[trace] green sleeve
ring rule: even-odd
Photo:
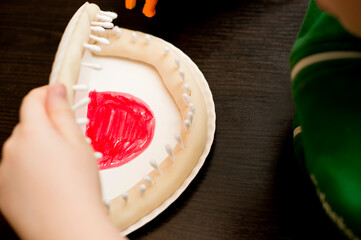
[[[305,168],[313,183],[322,205],[326,213],[340,230],[350,239],[361,239],[361,233],[361,40],[345,31],[336,19],[318,9],[312,0],[298,37],[290,55],[290,61],[291,71],[301,61],[307,57],[329,52],[345,52],[360,53],[360,57],[333,59],[328,59],[308,65],[298,72],[292,81],[292,90],[296,111],[294,129],[301,129],[301,131],[295,131],[294,144],[296,155]]]

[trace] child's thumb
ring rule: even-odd
[[[64,85],[59,83],[56,83],[49,87],[48,93],[46,99],[46,108],[50,119],[57,131],[67,140],[75,144],[79,140],[82,135],[79,126],[76,124],[74,114],[69,105],[67,98],[67,93],[66,89]]]

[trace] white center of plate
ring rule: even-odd
[[[177,107],[168,91],[163,84],[157,71],[152,66],[142,63],[120,58],[98,57],[93,55],[87,51],[83,58],[83,62],[101,64],[102,70],[97,70],[82,66],[79,77],[78,84],[89,84],[89,91],[96,90],[97,92],[108,91],[127,93],[132,95],[142,100],[149,106],[155,117],[156,125],[153,140],[147,149],[141,154],[133,160],[126,164],[119,167],[100,171],[103,199],[110,200],[118,196],[129,189],[137,183],[153,169],[148,162],[153,159],[159,163],[168,156],[164,146],[169,143],[173,148],[176,144],[175,135],[180,133],[182,122],[180,114]],[[75,102],[88,95],[88,92],[77,92],[75,98]],[[86,116],[86,106],[76,112],[76,117],[82,117]]]

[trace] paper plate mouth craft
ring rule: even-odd
[[[86,3],[75,13],[64,33],[55,58],[49,84],[57,82],[63,83],[67,88],[69,100],[87,141],[92,144],[99,167],[104,201],[108,203],[110,217],[123,234],[127,234],[149,222],[174,202],[196,176],[203,164],[210,150],[213,141],[215,129],[215,110],[211,92],[203,75],[195,64],[180,50],[164,40],[147,34],[113,26],[112,20],[117,17],[115,13],[101,11],[97,5]]]

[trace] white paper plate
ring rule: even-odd
[[[106,201],[112,199],[128,189],[138,182],[151,171],[154,169],[149,166],[149,159],[166,159],[166,154],[164,150],[165,143],[175,146],[176,144],[174,137],[182,125],[180,114],[172,98],[160,79],[156,70],[148,65],[130,60],[116,58],[94,57],[90,52],[86,52],[83,57],[83,61],[89,62],[92,58],[96,58],[96,62],[103,64],[103,70],[97,70],[81,67],[78,83],[87,83],[91,90],[94,89],[98,91],[111,91],[128,93],[146,102],[154,113],[156,118],[156,128],[153,140],[149,147],[135,159],[125,165],[115,168],[104,170],[100,172],[103,191],[103,197]],[[207,141],[204,149],[196,165],[193,170],[178,189],[165,201],[158,207],[126,229],[121,233],[126,235],[134,231],[150,221],[162,212],[172,203],[177,199],[195,177],[204,163],[213,143],[216,121],[215,107],[210,89],[206,80],[196,64],[185,54],[182,51],[166,41],[159,39],[161,41],[177,54],[181,61],[187,64],[195,79],[197,79],[199,87],[205,100],[208,118],[208,123]],[[54,63],[50,83],[57,81],[57,76],[73,31],[79,16],[78,16],[86,4],[74,15],[65,32]],[[88,95],[88,92],[77,92],[75,98],[75,102]],[[77,117],[86,117],[86,107],[76,111]],[[171,128],[166,128],[164,122],[168,122]],[[147,86],[148,81],[152,81],[151,87]],[[137,82],[139,79],[144,81]],[[143,79],[147,79],[146,83]]]

